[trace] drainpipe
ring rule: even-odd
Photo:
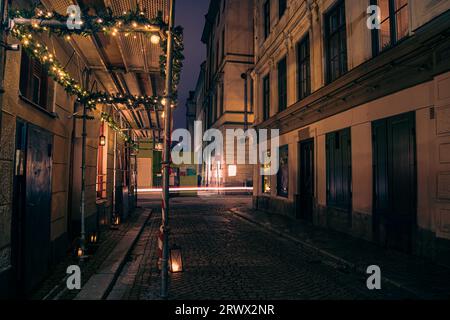
[[[161,277],[162,281],[161,290],[161,298],[167,299],[168,295],[168,281],[169,239],[169,230],[168,226],[169,218],[169,188],[170,160],[171,135],[172,109],[172,91],[173,81],[172,77],[173,59],[173,34],[175,11],[175,0],[171,0],[170,3],[169,27],[167,33],[168,37],[167,44],[167,58],[165,84],[165,116],[164,139],[163,166],[163,182],[162,217],[163,246],[162,265]]]

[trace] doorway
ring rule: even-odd
[[[19,120],[16,129],[16,146],[14,184],[13,229],[13,252],[12,256],[16,278],[18,294],[27,295],[45,278],[49,269],[51,237],[50,233],[51,223],[51,196],[53,135],[42,129]]]
[[[304,141],[300,142],[300,183],[299,188],[300,192],[299,201],[299,207],[298,218],[311,222],[313,221],[314,199],[314,188],[315,184],[314,181],[315,177],[314,170],[314,139]]]
[[[374,179],[374,239],[384,246],[390,248],[408,253],[412,251],[412,243],[416,227],[416,200],[417,196],[416,159],[415,118],[415,113],[413,112],[373,122],[373,157]]]

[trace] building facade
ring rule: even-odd
[[[243,129],[253,124],[253,101],[251,91],[252,86],[250,76],[244,81],[243,77],[249,75],[254,65],[253,39],[254,35],[252,18],[253,0],[222,0],[220,1],[211,1],[207,15],[202,38],[202,42],[206,45],[207,53],[207,59],[202,68],[204,74],[202,80],[201,92],[202,108],[195,118],[204,120],[203,130],[218,129],[225,138],[227,129]],[[216,154],[209,160],[211,165],[203,165],[202,174],[203,185],[210,186],[239,186],[252,185],[253,175],[253,169],[251,165],[243,165],[235,163],[225,163],[225,154]],[[246,92],[246,82],[247,80],[247,95]]]
[[[255,17],[255,128],[280,129],[280,170],[276,176],[261,176],[261,167],[254,167],[254,206],[259,209],[288,215],[316,225],[330,228],[391,248],[431,258],[441,263],[450,264],[450,196],[449,191],[450,119],[449,1],[409,0],[400,1],[378,0],[257,0],[254,7]],[[379,5],[381,12],[380,29],[370,27],[369,5]]]

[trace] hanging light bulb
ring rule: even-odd
[[[155,44],[159,44],[160,42],[160,36],[157,34],[152,34],[151,39],[150,37],[151,43]]]

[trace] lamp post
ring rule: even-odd
[[[169,230],[168,226],[169,220],[169,188],[170,160],[171,121],[172,95],[172,91],[173,81],[172,77],[173,59],[173,34],[175,11],[175,0],[170,0],[170,8],[169,25],[167,33],[167,57],[165,81],[165,95],[166,93],[164,108],[165,115],[164,120],[165,124],[164,129],[164,142],[163,161],[162,165],[163,169],[163,173],[162,212],[162,220],[163,244],[161,276],[162,281],[161,288],[161,298],[167,299],[168,295],[168,279],[169,247],[168,243],[169,239]]]
[[[82,262],[85,256],[85,243],[86,239],[85,220],[86,194],[86,154],[87,132],[87,117],[88,119],[87,111],[87,107],[85,103],[83,103],[83,107],[82,124],[83,127],[82,132],[82,156],[81,163],[82,161],[81,172],[81,201],[80,205],[81,221],[81,226],[80,245],[81,251],[80,262]],[[90,69],[85,69],[83,73],[84,75],[85,87],[89,87],[90,73]]]

